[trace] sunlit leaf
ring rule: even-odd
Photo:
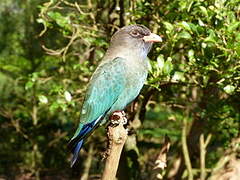
[[[204,16],[208,17],[208,13],[207,9],[203,6],[199,6],[200,9]]]
[[[72,98],[71,94],[67,91],[65,91],[64,94],[66,101],[70,102],[72,99]]]
[[[187,32],[187,31],[183,31],[179,33],[178,36],[179,39],[183,38],[184,39],[191,39],[192,38],[190,34],[190,33]]]
[[[38,98],[41,103],[46,104],[48,103],[48,101],[47,97],[43,95],[39,95]]]
[[[166,22],[163,22],[163,23],[165,27],[168,31],[166,32],[170,33],[173,29],[174,28],[172,24],[168,22],[164,21]]]
[[[183,21],[182,23],[181,21],[181,26],[186,30],[190,31],[191,33],[191,29],[189,24],[185,21]]]
[[[30,81],[28,81],[25,85],[25,89],[27,90],[32,88],[34,84],[34,82]]]
[[[216,37],[216,36],[213,30],[209,30],[209,36],[203,40],[205,41],[203,42],[209,42],[216,43],[216,39],[215,41]]]
[[[232,85],[228,85],[223,88],[226,93],[231,94],[233,93],[236,87]]]
[[[164,56],[162,54],[158,56],[157,60],[157,64],[159,69],[163,69],[164,65]]]
[[[172,81],[185,81],[184,73],[182,72],[177,71],[175,72],[174,73],[174,74],[172,78]]]

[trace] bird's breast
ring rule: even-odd
[[[143,85],[146,80],[148,72],[148,70],[143,64],[135,63],[131,63],[126,66],[127,67],[126,74],[126,81],[127,85],[126,86],[130,88],[134,88],[141,89]]]

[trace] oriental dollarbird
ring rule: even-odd
[[[142,88],[147,77],[149,64],[147,60],[147,56],[152,46],[153,42],[160,42],[162,41],[161,37],[155,34],[151,33],[149,29],[142,25],[130,25],[122,28],[115,33],[111,39],[110,45],[103,59],[93,74],[88,85],[80,116],[80,122],[78,128],[68,145],[73,154],[73,157],[71,163],[71,167],[73,166],[78,158],[79,153],[84,141],[99,125],[104,123],[113,112],[122,110],[136,98]]]

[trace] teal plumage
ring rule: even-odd
[[[147,55],[151,48],[153,42],[158,42],[162,39],[156,35],[151,33],[146,27],[139,25],[130,25],[132,26],[127,26],[121,29],[113,36],[108,50],[102,61],[95,71],[88,85],[87,90],[81,111],[79,127],[70,141],[68,145],[73,154],[71,165],[72,167],[76,161],[83,142],[99,124],[105,122],[114,111],[122,110],[137,97],[147,77],[148,69],[148,63],[146,59]]]

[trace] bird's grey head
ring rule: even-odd
[[[161,37],[155,34],[151,33],[151,31],[146,27],[142,25],[130,25],[122,28],[115,33],[112,38],[111,41],[109,49],[111,51],[116,51],[116,49],[117,49],[123,53],[125,52],[126,54],[129,53],[133,54],[138,55],[145,59],[152,46],[153,42],[160,42],[162,41]]]

